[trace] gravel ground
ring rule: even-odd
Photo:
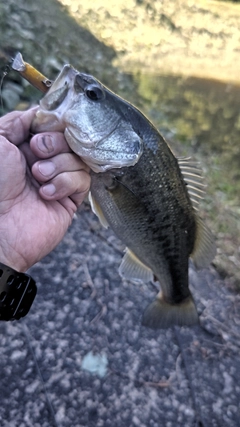
[[[238,333],[240,297],[228,290],[213,268],[197,272],[190,267],[190,282],[200,315],[200,325],[193,328],[172,328],[161,331],[153,331],[141,326],[141,315],[145,307],[156,295],[155,285],[122,281],[117,271],[121,258],[122,245],[109,230],[102,230],[86,204],[74,221],[63,241],[56,250],[31,269],[31,273],[37,281],[38,293],[29,315],[20,321],[0,324],[1,377],[0,386],[0,426],[5,427],[56,427],[121,427],[196,426],[200,427],[239,426],[240,374],[239,350],[240,337]],[[86,355],[102,356],[97,366],[87,367]]]

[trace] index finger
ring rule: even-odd
[[[13,145],[18,145],[24,142],[29,136],[31,123],[35,115],[36,111],[38,107],[35,107],[23,112],[21,111],[15,111],[11,112],[0,118],[0,134],[10,141]]]
[[[54,156],[58,154],[63,153],[72,152],[65,139],[63,133],[59,132],[43,132],[33,136],[30,142],[30,146],[32,151],[38,158],[42,159],[46,159]]]

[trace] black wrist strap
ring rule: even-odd
[[[18,320],[23,317],[27,314],[33,302],[37,292],[36,282],[28,275],[23,273],[18,272],[7,266],[1,263],[0,264],[0,320]]]

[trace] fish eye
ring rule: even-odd
[[[100,87],[96,86],[91,86],[93,85],[89,86],[85,89],[85,93],[90,100],[94,101],[98,101],[103,99],[104,98],[104,94],[103,90]]]

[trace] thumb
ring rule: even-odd
[[[18,111],[14,111],[0,118],[0,134],[10,141],[13,145],[18,145],[24,142],[28,138],[29,134],[30,127],[33,119],[38,108],[37,106],[33,108],[23,112]]]
[[[0,195],[0,201],[5,199],[11,197],[12,192],[16,190],[16,187],[22,186],[24,180],[26,167],[26,163],[24,157],[16,146],[12,144],[4,137],[0,135],[0,157],[1,161],[0,174],[0,186],[1,190]]]

